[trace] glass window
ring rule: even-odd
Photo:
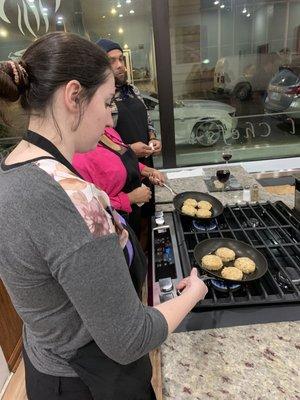
[[[225,145],[230,145],[233,153],[233,161],[253,160],[300,156],[300,74],[300,1],[266,0],[258,2],[251,0],[236,1],[228,0],[190,0],[183,2],[179,0],[170,0],[170,27],[174,105],[174,113],[177,165],[210,164],[222,162],[222,150]]]
[[[0,60],[18,59],[29,45],[37,38],[48,32],[60,30],[77,33],[93,41],[103,38],[110,39],[119,43],[124,49],[124,54],[129,81],[136,85],[140,90],[148,95],[152,95],[155,102],[157,90],[151,10],[151,2],[144,0],[117,0],[113,2],[108,0],[8,0],[2,0],[0,8]],[[18,136],[26,127],[27,120],[25,116],[21,116],[21,111],[16,103],[14,107],[19,110],[17,116],[13,120],[13,126],[7,130],[0,122],[0,144],[7,143],[12,136]],[[152,116],[156,119],[155,126],[159,127],[159,113],[157,109]]]

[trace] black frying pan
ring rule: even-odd
[[[178,212],[180,214],[186,217],[203,221],[208,221],[219,216],[223,213],[224,208],[221,202],[216,198],[206,193],[199,192],[193,191],[189,191],[187,192],[183,192],[176,195],[173,199],[173,203],[174,207]],[[194,216],[193,217],[183,213],[181,209],[185,200],[189,198],[193,198],[198,202],[202,200],[209,201],[212,205],[212,216],[209,218],[201,218]]]
[[[216,238],[214,239],[208,239],[198,243],[194,249],[194,257],[201,269],[210,275],[224,281],[233,282],[247,282],[254,281],[260,278],[267,272],[268,268],[268,264],[266,259],[263,254],[258,251],[258,250],[243,242],[228,238]],[[209,254],[213,254],[220,247],[225,247],[229,248],[235,252],[236,258],[241,257],[247,257],[253,260],[256,264],[256,268],[254,272],[249,274],[243,274],[243,279],[240,281],[236,281],[223,278],[221,274],[221,269],[217,271],[212,271],[207,269],[203,267],[201,261],[203,256]],[[223,265],[225,266],[233,266],[233,262]]]

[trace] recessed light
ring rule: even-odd
[[[246,16],[249,17],[252,15],[249,13],[248,12]]]
[[[117,8],[121,8],[121,4],[119,2],[117,5]]]
[[[247,11],[248,10],[244,7],[242,11],[243,14],[244,12],[244,15]]]
[[[126,0],[126,3],[129,4],[131,3],[131,0]]]
[[[226,5],[222,4],[221,3],[220,8],[224,9],[222,8],[225,8],[225,6]]]
[[[105,19],[106,17],[107,16],[103,15],[102,18]]]
[[[129,11],[130,14],[134,14],[135,12],[133,9]]]
[[[123,14],[119,14],[119,17],[122,18],[123,16]]]
[[[115,15],[116,13],[116,9],[113,7],[111,10],[111,14]]]
[[[8,31],[7,30],[3,28],[4,29],[0,29],[0,36],[3,37],[7,37],[8,35]]]
[[[118,31],[118,33],[122,34],[124,32],[123,29],[124,28],[119,28]]]
[[[219,0],[217,0],[213,2],[215,3],[213,4],[218,5],[219,4]]]

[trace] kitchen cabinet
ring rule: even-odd
[[[16,312],[12,304],[9,296],[6,290],[2,281],[0,279],[0,345],[2,349],[10,371],[15,371],[18,364],[22,346],[22,322],[20,318]]]

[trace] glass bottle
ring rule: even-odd
[[[245,187],[244,185],[243,194],[243,201],[248,202],[250,202],[251,201],[250,186],[246,185]]]

